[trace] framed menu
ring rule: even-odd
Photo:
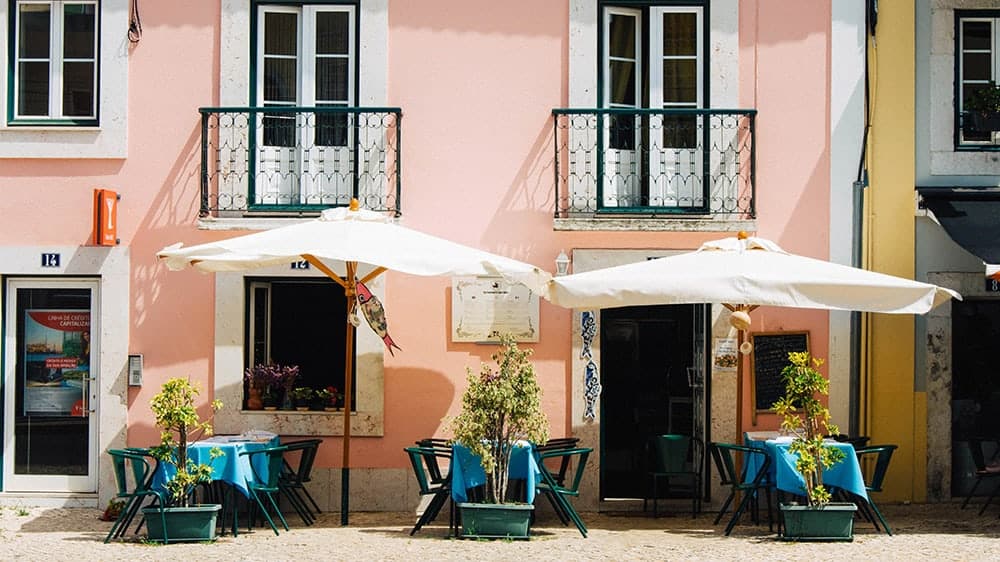
[[[539,342],[539,308],[538,297],[522,284],[510,282],[500,276],[465,276],[452,278],[452,342],[498,343],[501,335],[508,332],[519,342]]]

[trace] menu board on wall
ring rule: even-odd
[[[751,333],[750,340],[753,346],[751,357],[751,369],[753,377],[753,400],[756,411],[769,412],[773,403],[785,395],[785,388],[781,373],[789,363],[788,352],[801,352],[809,350],[809,336],[807,331],[796,332],[769,332]]]
[[[509,333],[519,342],[539,342],[539,310],[538,297],[522,284],[509,282],[498,276],[469,276],[452,278],[452,342],[497,343],[501,334]]]
[[[84,399],[87,383],[90,377],[90,311],[76,310],[29,309],[25,311],[24,326],[24,386],[23,405],[24,415],[79,416],[85,415]]]

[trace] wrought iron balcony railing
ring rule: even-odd
[[[400,135],[401,109],[395,108],[269,106],[265,107],[209,107],[200,109],[202,130],[201,173],[201,217],[236,218],[245,216],[315,214],[325,208],[348,205],[352,198],[357,198],[364,208],[400,214]]]
[[[722,220],[747,220],[755,218],[755,110],[739,109],[554,109],[555,181],[556,218],[588,218],[611,215],[640,216],[693,216]]]

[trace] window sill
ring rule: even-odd
[[[560,218],[554,219],[554,231],[664,231],[687,232],[722,232],[757,231],[757,225],[754,219],[747,220],[725,219],[700,217],[670,218],[604,217],[596,218]]]
[[[227,411],[223,409],[216,413],[214,426],[217,434],[239,434],[249,429],[269,431],[281,435],[314,436],[343,436],[344,411],[255,410]],[[383,433],[383,417],[381,413],[375,412],[356,411],[351,413],[351,435],[361,437],[381,437]]]

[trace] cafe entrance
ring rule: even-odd
[[[708,305],[667,305],[607,309],[601,311],[601,368],[602,372],[601,421],[601,474],[600,495],[603,500],[647,497],[647,444],[652,436],[670,433],[692,436],[705,440],[706,387],[705,358]]]

